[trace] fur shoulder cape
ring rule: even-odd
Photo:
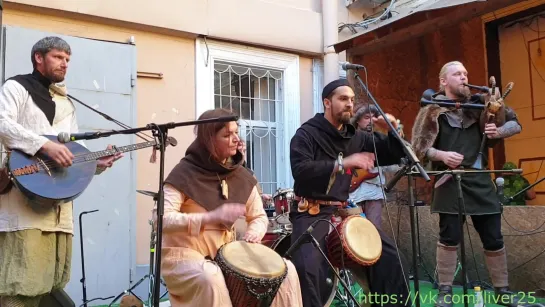
[[[440,114],[453,110],[453,108],[440,107],[439,105],[433,104],[421,108],[415,120],[412,130],[412,140],[411,144],[416,156],[424,167],[429,166],[430,161],[427,159],[426,154],[427,150],[433,146],[437,138],[439,131],[439,124],[438,119]],[[505,106],[502,106],[492,121],[498,128],[505,124],[506,120],[506,110]],[[481,132],[484,132],[484,127],[487,122],[487,109],[480,111],[479,124]]]

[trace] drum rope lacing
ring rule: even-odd
[[[226,262],[224,261],[214,261],[220,268],[224,274],[235,275],[233,276],[237,278],[243,280],[247,290],[255,297],[260,300],[268,297],[272,302],[281,285],[287,275],[287,269],[280,276],[269,278],[250,277],[239,272]],[[218,251],[217,256],[221,259],[221,253],[225,245],[223,245]],[[259,293],[258,292],[259,287],[260,288],[268,289],[266,291]]]

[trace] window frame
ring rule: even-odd
[[[298,55],[229,43],[215,41],[197,37],[195,45],[195,95],[196,99],[195,110],[197,119],[204,111],[214,108],[214,61],[222,61],[242,65],[247,65],[283,71],[283,108],[281,116],[283,125],[281,142],[277,142],[276,169],[278,188],[292,188],[293,182],[289,160],[289,144],[291,139],[300,125],[300,92],[299,59]]]

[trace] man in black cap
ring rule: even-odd
[[[294,179],[294,192],[298,201],[292,204],[290,218],[293,225],[292,244],[313,224],[312,236],[319,242],[323,251],[327,252],[325,244],[330,225],[326,222],[315,222],[322,219],[330,220],[336,209],[345,205],[349,197],[349,189],[353,169],[372,169],[375,165],[375,158],[372,153],[376,147],[378,165],[390,165],[399,163],[404,154],[401,145],[390,132],[386,135],[377,133],[367,134],[357,130],[349,123],[353,113],[355,93],[346,79],[339,79],[328,84],[323,90],[322,97],[325,112],[317,114],[298,129],[290,143],[290,159],[292,172]],[[375,306],[404,306],[410,303],[408,282],[395,243],[378,229],[382,239],[382,255],[374,265],[351,271],[359,279],[367,280],[370,292],[366,294],[368,302]],[[320,251],[310,243],[305,243],[295,250],[292,259],[299,275],[305,307],[314,307],[323,306],[329,294],[327,290],[328,266]],[[380,117],[374,119],[375,125],[386,126],[384,119]],[[382,303],[379,297],[384,297]]]

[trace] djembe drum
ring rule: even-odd
[[[356,268],[362,266],[370,266],[377,262],[382,253],[382,243],[380,235],[375,226],[367,219],[359,215],[350,215],[335,227],[337,231],[333,230],[327,237],[327,247],[329,259],[334,266],[338,268]]]
[[[215,261],[222,271],[233,306],[238,307],[253,307],[270,306],[287,274],[287,266],[284,260],[280,255],[270,248],[264,245],[256,243],[250,243],[243,241],[233,241],[220,247],[216,256]]]

